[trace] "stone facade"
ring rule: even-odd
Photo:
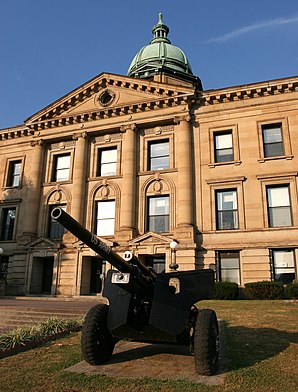
[[[119,253],[130,250],[144,262],[167,272],[174,256],[181,270],[210,267],[216,270],[217,279],[237,281],[242,286],[247,282],[273,279],[287,282],[297,278],[298,244],[297,182],[298,164],[298,77],[294,77],[203,92],[198,85],[162,73],[149,80],[103,73],[96,77],[27,119],[21,126],[0,130],[0,200],[2,264],[6,269],[6,295],[43,294],[70,296],[100,292],[100,278],[104,277],[106,265],[97,255],[69,233],[62,232],[50,218],[51,207],[60,205],[77,220]],[[179,244],[174,253],[169,244],[174,238]]]

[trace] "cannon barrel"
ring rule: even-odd
[[[60,207],[57,207],[52,210],[51,215],[54,219],[98,254],[113,265],[118,271],[132,273],[133,269],[132,265],[125,260],[121,258],[118,254],[110,249],[106,244],[93,234],[86,229],[78,222],[67,213]]]
[[[134,281],[133,286],[137,291],[150,292],[152,294],[155,278],[155,274],[134,256],[132,258],[130,263],[122,258],[95,235],[90,232],[61,208],[57,207],[51,211],[51,216],[64,227],[88,246],[112,265],[119,271],[125,273],[130,273]],[[136,274],[136,268],[140,272]]]

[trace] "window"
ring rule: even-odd
[[[9,164],[8,175],[7,182],[7,186],[10,187],[17,187],[20,185],[21,171],[21,160],[16,160],[18,161],[10,161]]]
[[[264,153],[264,157],[273,157],[280,156],[284,155],[284,150],[282,136],[282,130],[280,122],[279,124],[263,125],[262,128],[263,139]]]
[[[295,278],[295,269],[294,254],[294,250],[290,249],[280,249],[278,250],[272,250],[273,275],[273,278],[275,281],[279,281],[285,284],[291,283]]]
[[[49,218],[48,223],[49,221],[48,230],[48,236],[50,239],[54,239],[57,240],[62,238],[65,232],[65,228],[59,223],[54,219],[51,217],[51,213],[53,209],[59,206],[62,210],[66,211],[66,205],[55,205],[57,204],[49,206]]]
[[[97,206],[96,229],[96,235],[101,236],[105,236],[114,235],[115,219],[115,200],[110,200],[112,201],[101,201],[97,202]]]
[[[0,256],[0,279],[6,279],[7,277],[8,271],[9,257],[7,256]]]
[[[1,235],[0,237],[1,241],[5,241],[12,240],[13,238],[14,229],[15,223],[16,209],[17,208],[14,207],[10,208],[3,208],[2,210],[1,223]]]
[[[222,191],[216,191],[216,195],[217,217],[217,230],[225,230],[238,229],[238,218],[237,195],[237,190],[226,190]]]
[[[292,225],[291,210],[289,192],[289,186],[288,185],[284,186],[267,187],[267,195],[268,211],[269,227],[273,227],[290,226]]]
[[[240,285],[240,267],[239,269],[240,262],[239,251],[231,251],[227,252],[223,251],[219,251],[217,259],[218,262],[217,267],[217,280],[221,281],[225,281],[234,282]]]
[[[220,133],[214,133],[214,138],[215,158],[215,163],[232,161],[234,160],[233,146],[232,131],[228,131],[230,132]]]
[[[165,271],[165,256],[163,255],[155,255],[153,256],[145,256],[145,265],[152,268],[158,273],[166,272]]]
[[[169,196],[162,196],[160,197],[149,197],[149,205],[148,228],[149,231],[158,232],[169,232]]]
[[[58,182],[61,181],[65,181],[69,180],[70,168],[70,155],[69,153],[67,154],[59,155],[55,155],[54,158],[53,170],[52,175],[52,181]]]
[[[149,170],[157,170],[168,169],[170,166],[169,147],[169,143],[168,139],[163,141],[149,143]]]
[[[117,148],[113,148],[109,149],[99,149],[98,152],[98,162],[97,175],[100,176],[107,176],[116,175],[117,163]]]

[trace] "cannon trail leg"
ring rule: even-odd
[[[198,312],[194,330],[193,338],[194,352],[195,366],[197,374],[206,375],[210,375],[214,374],[217,370],[218,366],[219,354],[219,331],[217,319],[216,314],[213,310],[209,309],[202,309]]]
[[[90,309],[85,318],[82,330],[81,345],[82,353],[84,358],[89,364],[94,365],[98,365],[103,363],[109,360],[113,352],[114,348],[114,343],[113,338],[110,332],[107,327],[107,323],[108,305],[102,304],[98,304]]]

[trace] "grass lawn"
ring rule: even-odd
[[[82,360],[79,346],[80,334],[76,333],[41,347],[0,360],[0,392],[21,391],[69,392],[94,391],[116,392],[129,391],[180,391],[214,391],[218,392],[227,391],[231,392],[236,391],[246,392],[259,391],[293,392],[298,390],[298,303],[283,301],[254,301],[201,301],[200,307],[211,307],[217,312],[218,318],[222,320],[225,338],[225,355],[228,359],[228,371],[224,384],[219,386],[203,386],[184,381],[160,381],[148,378],[131,380],[127,379],[116,379],[97,375],[89,376],[65,372],[62,370]]]

